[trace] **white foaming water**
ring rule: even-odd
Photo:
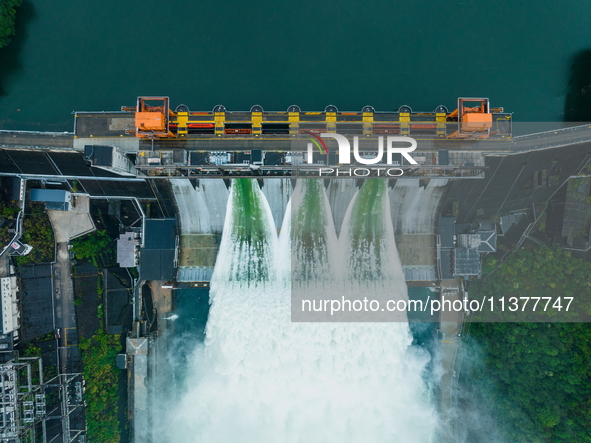
[[[204,345],[195,350],[183,397],[163,416],[165,427],[154,429],[159,441],[230,443],[336,443],[385,442],[424,443],[433,441],[437,419],[422,377],[429,356],[410,345],[412,340],[407,323],[291,323],[290,318],[290,259],[322,260],[313,266],[294,262],[294,284],[315,286],[338,281],[338,262],[342,251],[349,251],[349,262],[360,266],[358,290],[368,289],[366,267],[374,265],[376,278],[371,284],[372,291],[382,282],[390,292],[406,298],[406,287],[399,268],[387,270],[396,254],[392,230],[383,231],[383,222],[364,226],[380,238],[366,245],[369,249],[355,252],[370,235],[357,235],[353,225],[363,225],[363,215],[369,216],[366,196],[357,195],[346,219],[348,233],[336,253],[334,228],[322,186],[312,180],[297,185],[291,205],[292,216],[285,217],[280,242],[276,237],[271,212],[255,180],[235,180],[232,187],[222,241],[211,286],[211,306]],[[379,264],[370,265],[369,252],[383,257]],[[386,257],[386,247],[395,249]],[[378,192],[387,192],[384,185]]]

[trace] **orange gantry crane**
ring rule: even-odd
[[[170,129],[170,120],[177,115],[170,109],[169,102],[169,97],[156,97],[151,96],[147,97],[138,97],[136,106],[135,108],[127,107],[122,107],[122,111],[135,112],[135,131],[129,131],[131,134],[135,132],[135,136],[139,138],[153,139],[170,138],[175,138],[176,136]]]
[[[503,112],[502,108],[490,110],[489,98],[458,98],[458,108],[447,116],[448,120],[457,118],[458,124],[458,130],[446,137],[449,138],[484,139],[495,133],[491,131],[493,124],[493,112]],[[477,106],[466,106],[472,104]]]

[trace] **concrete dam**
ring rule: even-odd
[[[170,179],[180,217],[181,233],[177,282],[210,282],[223,230],[229,191],[225,181],[217,179]],[[435,227],[438,205],[448,183],[447,179],[406,179],[388,181],[390,211],[398,249],[407,281],[420,282],[433,282],[437,280],[436,245]],[[293,187],[292,179],[257,179],[271,211],[275,228],[280,233]],[[325,187],[337,236],[340,232],[347,208],[362,182],[353,180],[325,180]]]

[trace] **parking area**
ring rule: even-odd
[[[86,195],[75,194],[73,197],[73,203],[72,210],[68,211],[61,211],[49,210],[48,214],[52,224],[57,243],[65,242],[95,230],[94,224],[89,214],[89,197]]]

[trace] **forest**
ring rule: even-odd
[[[483,362],[464,369],[462,385],[477,392],[481,402],[489,408],[495,420],[497,429],[511,441],[528,442],[562,442],[566,443],[591,442],[589,430],[591,423],[591,324],[583,322],[573,323],[542,322],[538,323],[484,322],[470,324],[470,334],[483,348]],[[510,257],[498,269],[470,289],[477,296],[517,294],[534,296],[570,294],[576,298],[589,299],[591,283],[591,263],[573,257],[568,251],[555,248],[539,247],[532,250],[522,250]],[[499,265],[492,256],[486,265],[489,270]]]

